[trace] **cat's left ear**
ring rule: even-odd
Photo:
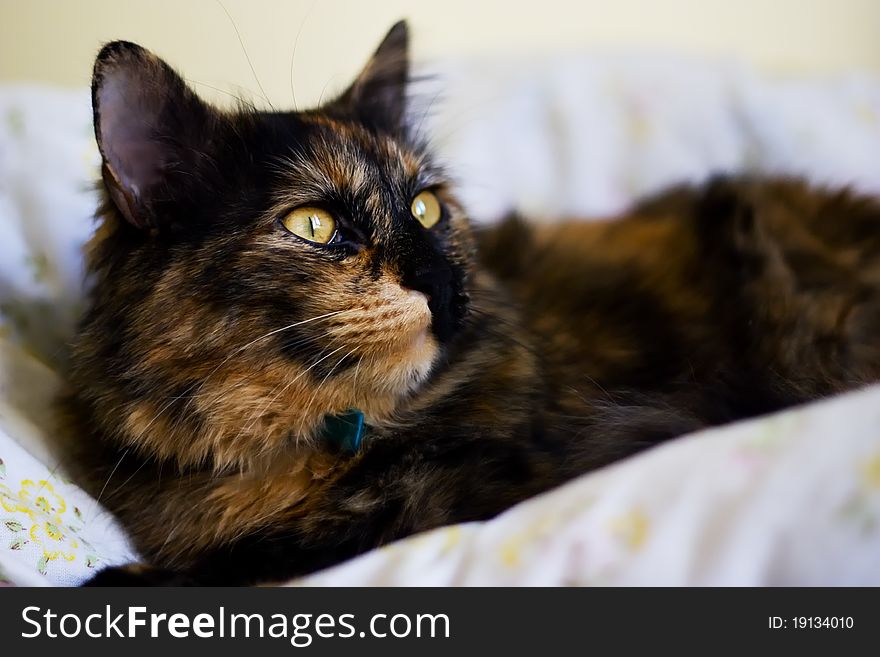
[[[408,28],[406,22],[401,20],[392,27],[368,63],[348,89],[330,105],[355,116],[364,123],[389,133],[397,135],[403,133],[405,128],[406,95],[409,70],[408,45],[409,41]]]
[[[138,45],[123,40],[105,44],[96,59],[92,87],[95,135],[102,158],[102,175],[109,197],[129,223],[140,229],[157,229],[186,213],[181,211],[181,204],[191,203],[196,198],[203,173],[212,169],[211,144],[217,132],[218,115],[194,93],[168,64]]]

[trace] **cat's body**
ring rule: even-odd
[[[93,302],[74,348],[70,390],[62,405],[82,483],[121,519],[150,568],[110,569],[96,579],[106,583],[244,583],[276,581],[328,565],[399,537],[448,523],[490,517],[527,497],[658,442],[697,429],[783,408],[880,379],[880,206],[868,199],[784,180],[716,179],[701,189],[673,189],[613,221],[535,226],[514,219],[473,235],[459,207],[425,154],[398,135],[404,30],[397,26],[359,80],[341,99],[311,114],[218,114],[197,102],[159,61],[130,45],[110,45],[98,59],[95,88],[96,128],[104,159],[108,201],[89,258],[96,280]],[[329,207],[352,240],[319,247],[284,232],[276,218],[303,204]],[[355,407],[369,423],[363,446],[352,454],[321,438],[322,422]],[[410,216],[409,202],[427,188],[442,201],[443,218],[426,229]],[[120,124],[119,99],[155,117],[146,136]],[[145,150],[161,163],[151,170],[132,164]],[[172,88],[158,101],[140,89]]]

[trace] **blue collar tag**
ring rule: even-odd
[[[342,450],[353,453],[359,452],[365,432],[364,415],[361,411],[353,409],[339,415],[326,416],[321,431],[321,437]]]

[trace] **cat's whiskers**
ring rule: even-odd
[[[357,383],[358,377],[360,373],[360,368],[363,358],[358,358],[353,377],[352,382],[352,390],[354,395],[357,395]]]
[[[209,407],[214,403],[222,403],[227,396],[246,386],[251,382],[253,378],[263,373],[259,368],[251,368],[250,372],[233,383],[212,391],[202,391],[188,397],[191,398],[198,398],[204,402],[204,407]],[[282,343],[282,348],[287,349],[313,344],[323,339],[331,344],[338,341],[337,336],[332,336],[328,339],[323,337],[305,337],[292,341]],[[318,355],[325,353],[325,349],[321,349]],[[214,400],[204,401],[211,396]]]
[[[119,467],[129,452],[131,448],[126,448],[123,452],[116,464],[111,471],[108,477],[96,498],[95,503],[95,507],[96,513],[100,503],[101,498],[107,487],[110,481]]]
[[[311,337],[306,337],[283,343],[283,348],[288,350],[294,347],[300,347],[312,345],[320,340],[326,343],[325,348],[318,350],[318,357],[326,353],[326,348],[341,341],[343,337],[331,334],[327,334],[319,338]],[[219,390],[214,393],[214,399],[205,405],[209,406],[214,403],[220,403],[230,394],[234,393],[237,389],[245,386],[255,376],[261,373],[259,370],[253,370],[251,373],[243,377],[230,387]],[[209,393],[197,393],[194,397],[205,396]]]
[[[242,428],[236,436],[236,438],[246,431],[250,431],[259,419],[274,402],[290,388],[293,384],[321,361],[326,351],[326,347],[318,353],[319,361],[312,363],[307,370],[291,380],[281,381],[272,388],[268,394],[275,396],[252,416],[252,421],[249,426]],[[255,370],[231,386],[213,392],[213,398],[203,405],[207,409],[216,406],[222,407],[230,395],[234,394],[236,390],[247,385],[250,380],[260,372]],[[316,338],[304,338],[284,345],[288,348],[293,345],[304,344],[316,341]],[[337,336],[330,334],[328,341],[330,346],[341,339]],[[335,350],[325,357],[329,357],[346,346],[342,345],[339,349]],[[204,397],[209,393],[199,393]]]
[[[166,402],[146,425],[134,438],[135,443],[139,441],[151,427],[174,402],[186,397],[196,386],[204,384],[213,376],[232,358],[249,348],[265,339],[282,332],[312,322],[325,320],[345,312],[347,310],[340,310],[292,323],[284,327],[270,331],[235,350],[227,356],[204,378],[196,381],[187,388],[182,395],[172,397]],[[179,416],[179,422],[185,417],[187,409],[194,399],[201,395],[190,395]]]
[[[323,314],[309,319],[296,322],[281,328],[270,331],[256,339],[248,343],[244,346],[233,352],[230,356],[231,357],[268,337],[292,328],[312,322],[332,317],[350,311],[347,309],[342,309],[344,310],[335,311]],[[228,356],[227,358],[221,365],[225,363],[229,358]]]
[[[434,105],[443,93],[442,90],[434,94],[430,102],[427,104],[417,125],[413,127],[413,134],[416,139],[424,139],[423,127],[426,120],[429,117]]]
[[[253,429],[257,422],[271,405],[288,389],[322,362],[347,347],[342,345],[318,359],[302,372],[288,382],[267,402],[248,419],[249,424],[244,424],[235,437],[233,441],[245,433]],[[280,382],[275,389],[282,385]],[[299,440],[299,436],[297,436],[297,444]]]
[[[303,29],[317,2],[317,0],[313,0],[302,21],[295,37],[293,50],[291,55],[289,77],[290,88],[294,110],[294,111],[298,111],[297,103],[293,80],[294,74],[294,64],[298,45]]]
[[[210,372],[204,378],[194,383],[185,390],[183,394],[170,398],[174,401],[188,397],[186,394],[198,385],[206,382],[213,376],[232,358],[259,342],[278,333],[309,323],[325,319],[347,312],[347,310],[340,310],[303,320],[269,332],[253,340],[242,347],[235,349],[227,356]],[[200,396],[198,394],[189,396],[190,399]]]
[[[169,543],[177,531],[180,526],[179,524],[175,524],[172,528],[168,533],[164,541],[159,548],[158,553],[162,553],[164,549]]]
[[[613,402],[614,398],[612,394],[595,379],[587,373],[584,373],[583,376],[606,396],[608,400]]]
[[[144,467],[146,465],[150,462],[152,458],[151,456],[146,456],[141,462],[141,463],[130,476],[113,490],[113,494],[114,493],[124,488]]]
[[[186,78],[187,83],[200,86],[205,87],[226,95],[234,99],[238,102],[247,107],[253,111],[256,111],[256,107],[251,103],[244,99],[239,95],[210,84],[190,78]]]
[[[321,392],[322,388],[333,373],[340,364],[357,350],[356,346],[340,358],[336,363],[328,372],[317,387],[307,403],[303,408],[303,416],[308,417],[310,411],[313,403],[317,400],[318,396]],[[295,440],[299,441],[299,435]]]
[[[251,60],[248,54],[241,34],[233,18],[221,0],[216,0],[228,18],[235,32],[245,57],[255,80],[262,94],[262,98],[266,101],[270,108],[274,111],[275,109],[262,86]]]
[[[336,76],[331,76],[325,83],[320,93],[318,101],[318,105],[321,105],[323,103],[323,99],[328,87],[334,80]]]

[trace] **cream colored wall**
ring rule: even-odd
[[[222,0],[33,0],[0,0],[0,80],[37,80],[73,85],[87,85],[91,61],[102,42],[117,38],[136,41],[159,53],[201,85],[202,92],[217,97],[212,88],[250,90],[256,96],[261,94],[233,26],[233,19],[264,91],[274,104],[291,105],[291,78],[299,105],[313,102],[327,89],[338,90],[365,60],[391,23],[399,17],[409,17],[414,33],[414,54],[418,58],[473,52],[523,53],[576,48],[661,49],[740,56],[769,69],[814,73],[858,69],[880,72],[880,0],[537,0],[525,3],[514,0]]]

